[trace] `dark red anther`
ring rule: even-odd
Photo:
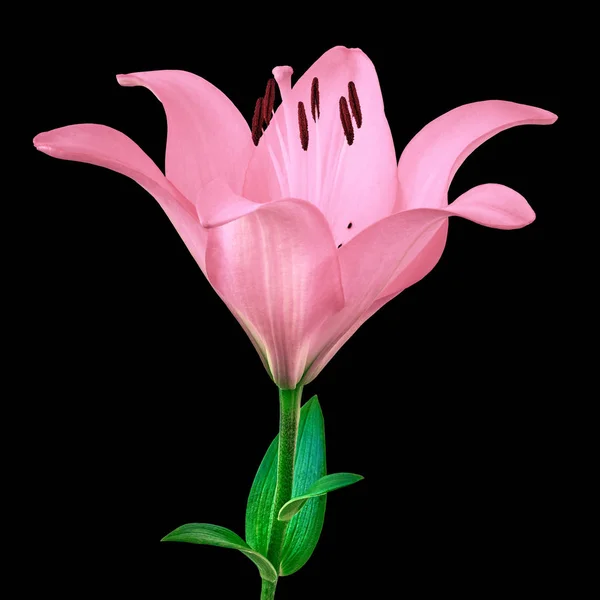
[[[267,83],[262,106],[263,116],[263,120],[265,127],[269,124],[273,114],[275,99],[275,89],[276,87],[275,78],[270,78]]]
[[[315,76],[312,81],[311,90],[311,112],[313,120],[316,122],[317,118],[320,118],[320,105],[319,84],[318,80]]]
[[[361,128],[362,122],[362,113],[359,100],[354,82],[350,81],[348,84],[349,102],[351,110],[357,126],[357,128]]]
[[[298,120],[300,136],[300,139],[303,150],[307,151],[309,139],[308,125],[307,120],[305,109],[303,102],[298,102]]]
[[[255,146],[257,146],[262,135],[263,112],[262,112],[263,98],[258,98],[256,102],[253,116],[251,130],[252,140]]]
[[[354,130],[352,125],[352,121],[348,107],[348,104],[346,98],[342,96],[339,101],[340,113],[340,117],[345,135],[349,146],[353,144],[354,138]]]

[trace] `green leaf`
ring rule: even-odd
[[[304,406],[299,426],[299,437],[297,449],[294,482],[292,494],[294,498],[305,494],[312,485],[326,474],[325,436],[323,415],[316,395],[315,396]],[[309,499],[304,508],[289,521],[286,531],[282,553],[282,561],[279,574],[289,575],[299,570],[310,558],[319,540],[324,522],[327,495]]]
[[[259,467],[250,492],[247,505],[245,529],[247,542],[256,551],[266,556],[267,552],[270,530],[270,521],[273,505],[276,483],[278,448],[278,436],[276,436],[267,451]]]
[[[278,519],[281,521],[288,521],[301,510],[308,500],[315,497],[321,496],[330,492],[350,485],[364,479],[363,476],[350,473],[337,473],[324,476],[313,484],[303,495],[293,498],[284,505],[279,512]]]
[[[278,577],[275,569],[271,563],[261,554],[255,551],[239,536],[230,530],[226,528],[214,525],[201,523],[190,523],[177,528],[170,533],[163,537],[161,541],[174,541],[215,546],[239,550],[254,562],[259,569],[261,578],[271,582],[276,582]]]
[[[303,494],[318,480],[326,474],[324,426],[322,413],[317,396],[314,396],[302,406],[299,425],[293,493],[295,497]],[[278,435],[273,441],[263,459],[257,473],[249,496],[246,517],[246,540],[253,549],[266,556],[270,531],[270,522],[276,485],[278,442]],[[319,539],[323,524],[326,504],[326,495],[309,500],[301,512],[292,518],[287,527],[282,554],[281,574],[289,575],[300,569],[310,557]]]

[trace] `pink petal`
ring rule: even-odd
[[[422,249],[397,277],[392,280],[381,293],[377,299],[387,297],[386,302],[408,287],[416,283],[426,276],[436,265],[439,261],[445,248],[448,232],[448,222],[446,221],[437,226],[431,228],[431,230],[424,234]]]
[[[283,89],[284,102],[278,109],[260,142],[249,167],[244,188],[244,195],[257,202],[265,202],[288,196],[306,199],[321,209],[331,226],[336,244],[344,243],[372,223],[390,214],[396,198],[397,188],[395,151],[389,126],[384,111],[379,81],[373,64],[361,50],[335,47],[319,58],[298,81],[291,90],[284,89],[291,70],[280,66],[275,72]],[[348,146],[340,118],[340,96],[349,99],[349,82],[354,82],[361,107],[362,123],[360,129],[353,118],[354,142]],[[298,121],[298,102],[304,103],[308,122],[309,138],[307,151],[302,150]],[[311,86],[314,77],[319,80],[320,103],[320,116],[315,123],[311,115]],[[273,156],[278,164],[273,167]]]
[[[116,76],[122,86],[144,86],[151,90],[164,105],[168,126],[168,135],[166,155],[166,176],[187,198],[195,198],[199,190],[210,181],[218,177],[225,179],[235,192],[241,192],[244,174],[253,149],[249,127],[240,112],[222,92],[204,79],[187,71],[166,71],[143,72]]]
[[[447,217],[460,216],[490,227],[502,229],[511,229],[525,226],[534,219],[534,213],[521,195],[506,186],[494,184],[485,184],[472,189],[461,196],[446,209],[414,209],[397,213],[375,224],[357,236],[339,250],[339,257],[346,303],[343,310],[331,316],[311,342],[309,357],[309,368],[303,379],[304,385],[313,380],[327,363],[359,327],[380,308],[399,293],[425,276],[437,263],[445,245],[447,230]]]
[[[335,355],[338,351],[359,328],[364,322],[379,310],[388,300],[376,300],[363,315],[355,321],[344,331],[339,336],[335,337],[313,358],[313,351],[309,356],[313,359],[302,380],[303,386],[312,382]],[[311,345],[311,350],[315,348],[321,348],[322,338],[316,338]],[[342,314],[335,320],[341,322],[343,319]],[[334,320],[337,316],[338,315],[334,315]],[[338,333],[342,330],[338,329]]]
[[[463,105],[446,113],[425,126],[407,145],[400,158],[398,166],[399,192],[394,212],[419,207],[444,207],[447,203],[447,192],[452,179],[457,170],[466,158],[481,144],[499,132],[514,126],[528,124],[552,124],[558,117],[552,113],[535,107],[504,101],[492,100]]]
[[[523,227],[533,222],[536,215],[523,196],[514,190],[506,186],[498,184],[484,184],[470,189],[449,205],[448,212],[454,215],[463,217],[482,225],[499,229],[514,229]]]
[[[437,228],[448,216],[445,210],[425,209],[416,209],[392,215],[372,225],[338,250],[346,306],[339,312],[331,316],[312,339],[309,354],[309,367],[302,381],[305,384],[312,381],[342,345],[341,338],[346,341],[350,336],[367,317],[362,318],[391,280],[402,272],[403,268],[410,264],[426,245],[430,238],[427,234]]]
[[[463,217],[482,225],[499,229],[513,229],[523,227],[531,223],[535,218],[535,214],[523,196],[511,188],[498,184],[484,184],[471,189],[463,194],[448,206],[449,214]],[[415,258],[393,281],[389,283],[378,298],[386,298],[386,303],[402,291],[420,280],[431,271],[440,259],[445,246],[448,224],[444,223],[428,234],[429,240],[424,248]]]
[[[252,338],[264,357],[275,383],[282,388],[294,388],[305,370],[310,336],[325,319],[343,306],[343,296],[336,248],[326,220],[319,210],[303,200],[286,199],[260,206],[257,210],[225,225],[209,230],[206,257],[207,275],[211,283]]]
[[[221,179],[215,179],[202,189],[198,195],[196,203],[196,207],[200,222],[205,228],[210,228],[220,226],[256,210],[262,205],[245,198],[234,193],[226,182]]]
[[[64,127],[38,134],[33,141],[37,149],[53,157],[102,166],[130,177],[150,193],[159,203],[173,224],[199,265],[204,271],[204,255],[206,234],[198,222],[194,206],[166,179],[159,169],[137,144],[124,134],[112,128],[96,124],[82,124]]]

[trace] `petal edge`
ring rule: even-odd
[[[148,88],[163,104],[167,118],[168,129],[165,165],[166,176],[187,198],[194,198],[200,189],[211,180],[218,177],[224,178],[235,192],[241,192],[245,171],[253,150],[249,127],[243,116],[226,95],[208,81],[192,73],[178,70],[161,70],[117,75],[118,84],[126,87],[141,86]]]
[[[453,177],[466,158],[478,147],[493,136],[511,127],[528,124],[552,124],[557,120],[558,116],[541,108],[500,100],[491,100],[467,104],[449,111],[428,124],[416,134],[403,151],[398,164],[398,176],[399,186],[395,212],[421,207],[440,208],[448,205],[447,192]]]
[[[207,275],[212,285],[226,302],[238,320],[245,325],[246,333],[253,334],[255,345],[263,351],[274,381],[281,388],[293,390],[305,370],[310,338],[328,316],[342,309],[344,301],[337,250],[328,224],[324,216],[315,206],[304,200],[286,199],[258,206],[256,210],[222,226],[208,230],[208,241],[206,255]]]
[[[59,128],[38,134],[34,139],[34,145],[38,150],[56,158],[86,163],[104,167],[122,174],[134,180],[151,194],[160,204],[202,270],[205,268],[204,258],[205,236],[198,222],[194,206],[166,179],[160,170],[150,158],[136,143],[123,133],[107,126],[96,124],[78,124]]]

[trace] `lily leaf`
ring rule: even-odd
[[[276,485],[278,450],[278,436],[276,436],[267,451],[259,467],[250,492],[247,505],[245,526],[246,540],[253,549],[266,556],[268,547],[270,528],[270,520],[273,507]]]
[[[317,396],[314,396],[302,406],[299,424],[293,490],[294,497],[300,496],[308,490],[310,486],[326,474],[324,426],[322,413]],[[262,555],[266,555],[268,546],[270,530],[270,520],[273,509],[274,496],[276,485],[278,450],[278,435],[269,447],[255,477],[249,497],[246,515],[246,540],[251,547]],[[320,496],[309,500],[303,510],[291,519],[286,530],[282,552],[282,562],[280,566],[280,574],[289,575],[301,568],[311,556],[318,541],[323,525],[326,501],[326,496]]]
[[[317,396],[313,397],[303,408],[303,413],[300,421],[292,497],[304,495],[312,485],[326,474],[326,461],[324,419]],[[279,571],[283,575],[291,575],[300,569],[309,559],[317,545],[323,527],[327,496],[323,495],[308,500],[304,508],[289,521],[285,534],[282,552],[282,560]]]
[[[210,524],[198,523],[190,523],[179,527],[163,537],[161,541],[175,541],[229,548],[239,550],[254,562],[259,570],[261,578],[270,582],[276,582],[278,577],[275,569],[269,560],[259,553],[254,550],[239,536],[230,530],[226,528]]]
[[[278,517],[279,521],[288,521],[302,509],[309,499],[324,495],[330,492],[350,485],[364,479],[363,476],[350,473],[337,473],[324,476],[317,481],[303,494],[293,498],[284,505],[280,510]]]

